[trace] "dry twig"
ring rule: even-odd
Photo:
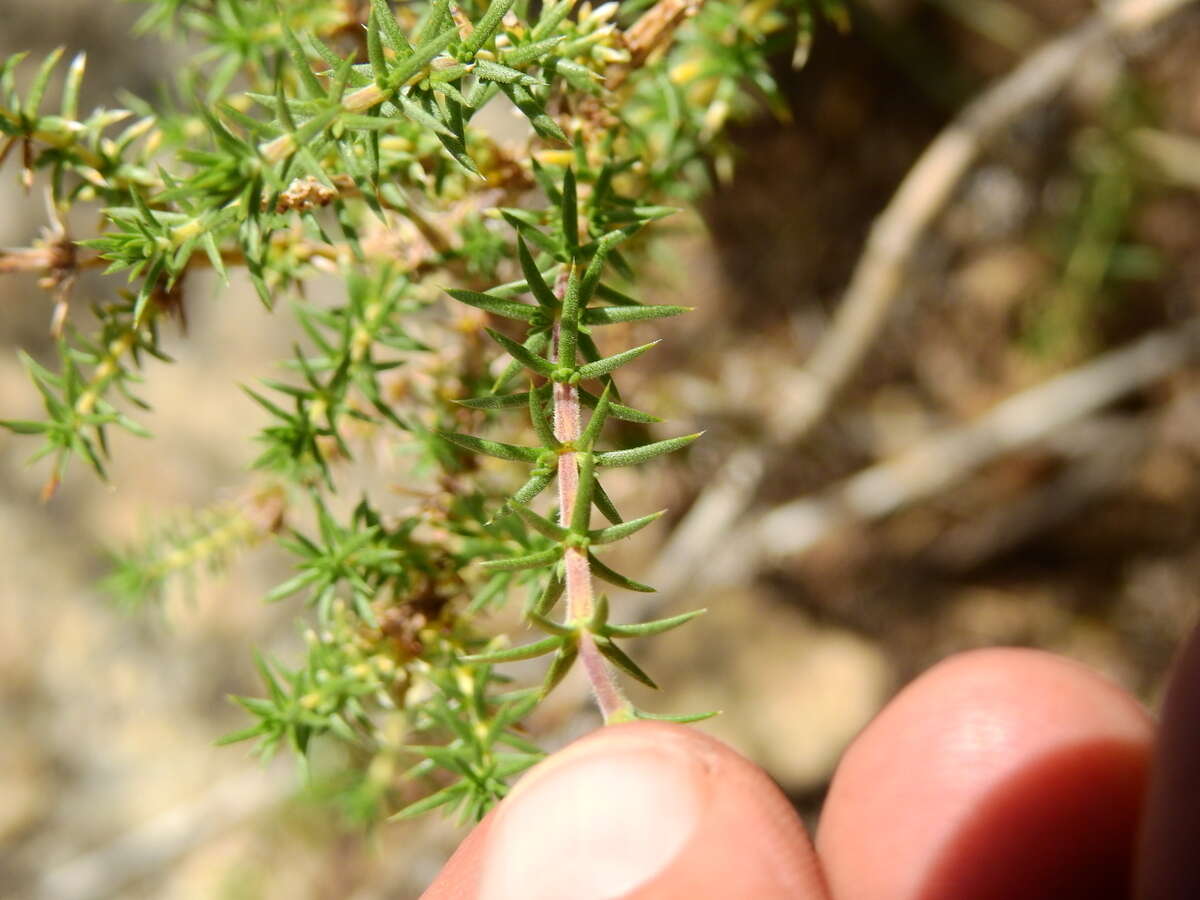
[[[795,445],[827,416],[835,399],[851,379],[880,332],[900,291],[909,258],[951,197],[959,182],[992,139],[1028,110],[1052,97],[1065,84],[1086,54],[1117,39],[1133,37],[1189,4],[1192,0],[1115,0],[1077,27],[1044,46],[970,104],[933,141],[907,175],[888,206],[876,220],[831,326],[805,369],[777,390],[784,401],[776,418],[775,444],[781,446]],[[757,446],[737,449],[699,497],[662,552],[650,579],[667,596],[685,590],[697,570],[696,560],[705,559],[726,540],[736,522],[745,512],[771,463],[767,453]]]
[[[158,873],[202,844],[224,834],[283,799],[291,783],[291,773],[284,767],[277,766],[268,771],[256,767],[239,772],[216,782],[195,800],[172,808],[119,836],[110,843],[81,854],[59,866],[48,868],[37,884],[33,895],[41,900],[97,900],[118,896],[132,882]]]
[[[626,81],[631,71],[645,64],[646,60],[658,49],[669,45],[678,27],[698,12],[703,0],[659,0],[656,4],[646,11],[623,35],[623,41],[630,54],[629,62],[613,67],[607,79],[607,88],[613,91]]]
[[[1200,321],[1197,317],[1178,327],[1155,332],[1032,388],[1012,396],[975,421],[940,431],[896,458],[868,468],[814,495],[787,503],[762,516],[752,527],[744,528],[726,546],[714,567],[706,567],[706,582],[741,580],[763,565],[802,553],[850,522],[875,520],[945,491],[985,465],[1013,452],[1042,441],[1067,425],[1089,417],[1117,399],[1144,388],[1200,358]]]

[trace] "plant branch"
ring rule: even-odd
[[[102,155],[80,141],[79,134],[83,129],[78,127],[78,123],[69,123],[72,127],[56,129],[43,128],[35,130],[25,135],[20,134],[23,123],[20,117],[11,111],[0,108],[0,120],[17,135],[10,139],[13,143],[20,141],[40,143],[60,151],[74,153],[81,162],[95,170],[105,166],[109,161]]]
[[[629,704],[616,681],[615,674],[596,646],[588,626],[595,610],[590,565],[586,549],[569,545],[565,550],[563,560],[565,573],[566,619],[579,628],[579,655],[587,678],[606,723],[629,710]],[[566,446],[573,446],[582,436],[582,416],[578,387],[567,383],[555,382],[553,388],[555,437]],[[579,474],[575,451],[569,451],[558,454],[557,473],[560,526],[570,528],[579,488]],[[561,301],[567,288],[568,277],[564,270],[556,281],[555,292]],[[553,332],[552,356],[555,361],[559,359],[560,324],[556,323]]]
[[[49,275],[67,270],[76,271],[106,268],[111,263],[96,252],[80,253],[76,251],[66,264],[61,246],[38,244],[30,247],[0,248],[0,275],[19,273]],[[319,260],[335,263],[348,257],[352,252],[347,244],[330,244],[307,240],[289,241],[282,235],[275,243],[281,249],[286,247],[293,259],[304,262]],[[437,266],[437,255],[446,253],[445,237],[441,237],[442,247],[431,247],[435,255],[426,255],[416,264],[404,270],[405,274],[413,276],[427,272]],[[220,259],[224,265],[232,267],[245,266],[247,262],[244,252],[238,247],[225,247],[220,250]],[[189,258],[186,268],[190,270],[211,269],[213,264],[207,254],[197,252]],[[363,247],[369,258],[376,258],[382,262],[406,262],[404,258],[388,250],[371,252],[371,248]],[[419,232],[428,240],[430,236],[413,218]],[[68,240],[65,246],[75,248]]]
[[[579,659],[606,724],[614,723],[629,718],[632,707],[618,685],[612,668],[600,652],[590,631],[582,628],[579,639]]]
[[[566,590],[569,620],[575,621],[586,620],[592,615],[594,604],[591,587],[590,567],[585,552],[576,547],[568,547],[564,555]],[[555,437],[566,444],[577,441],[581,433],[581,413],[577,387],[556,382],[553,389]],[[576,453],[570,451],[559,454],[557,464],[560,525],[569,528],[578,490],[579,481]],[[558,334],[555,328],[555,350],[557,351]]]

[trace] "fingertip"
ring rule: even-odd
[[[765,771],[720,741],[693,728],[662,723],[650,725],[644,733],[649,740],[677,742],[677,748],[700,762],[700,776],[695,786],[704,808],[695,833],[670,866],[640,891],[630,895],[630,900],[685,900],[728,900],[732,897],[752,897],[758,900],[827,900],[824,878],[814,849],[795,808]]]
[[[818,849],[834,896],[899,900],[1125,896],[1129,889],[1132,852],[1154,730],[1148,715],[1131,696],[1084,667],[1053,655],[1030,650],[998,649],[964,653],[938,665],[901,692],[850,747],[832,783],[818,835]]]
[[[494,818],[494,810],[474,827],[445,864],[432,884],[421,896],[421,900],[473,900],[478,896],[481,873],[482,856]]]
[[[638,722],[606,727],[576,742],[531,770],[490,817],[484,838],[460,849],[427,897],[508,900],[628,898],[635,900],[726,898],[733,896],[819,900],[825,896],[812,848],[793,809],[763,771],[721,743],[693,729],[667,723]],[[447,893],[442,881],[452,879],[463,893]]]

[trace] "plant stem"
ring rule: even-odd
[[[568,606],[568,618],[572,621],[587,620],[592,616],[594,606],[589,564],[585,551],[569,546],[564,554],[566,591]],[[581,434],[580,405],[577,388],[566,384],[556,383],[553,387],[555,436],[564,443],[576,441]],[[563,452],[558,456],[557,465],[560,525],[569,527],[578,489],[579,478],[575,452]],[[556,357],[558,336],[556,326],[554,336]]]
[[[625,721],[632,718],[632,706],[621,690],[612,668],[600,652],[590,631],[583,628],[580,633],[579,644],[579,658],[603,717],[605,724],[611,724],[617,721]]]
[[[597,647],[588,626],[594,612],[594,600],[589,562],[586,550],[575,547],[567,547],[564,554],[566,609],[566,620],[579,626],[579,657],[606,724],[615,717],[630,714],[631,706],[620,690],[614,672]],[[557,440],[572,446],[582,435],[581,406],[577,386],[555,381],[553,388],[554,414],[554,432]],[[557,464],[557,478],[559,501],[559,524],[569,529],[578,490],[579,478],[575,451],[559,453]],[[559,353],[559,324],[555,323],[553,331],[552,358],[557,362]],[[561,299],[566,291],[567,277],[565,272],[559,276],[555,287],[556,293]]]

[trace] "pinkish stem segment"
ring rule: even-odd
[[[586,550],[568,546],[564,554],[567,621],[579,625],[579,658],[606,723],[630,716],[631,705],[621,692],[612,669],[600,652],[586,624],[594,614],[594,599],[589,562]],[[581,406],[577,386],[556,382],[553,386],[554,416],[554,434],[560,442],[572,447],[582,434]],[[579,478],[575,451],[565,451],[557,457],[557,474],[559,505],[559,523],[569,528],[578,490]],[[556,322],[553,333],[552,358],[558,361],[559,327]],[[564,274],[556,285],[556,292],[561,299],[565,291],[566,279]]]

